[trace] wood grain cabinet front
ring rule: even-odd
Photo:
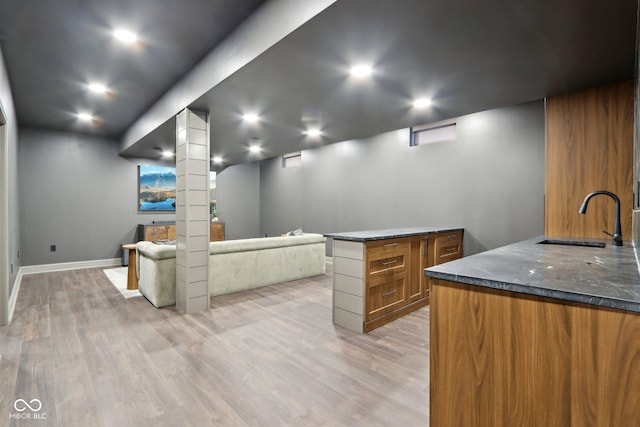
[[[174,240],[176,240],[176,225],[173,223],[154,223],[150,224],[138,224],[138,241]],[[223,241],[225,238],[225,230],[224,223],[210,223],[210,242],[219,241]]]
[[[138,240],[148,241],[165,240],[174,240],[176,235],[175,228],[174,224],[159,224],[139,224],[138,229]]]
[[[401,271],[373,278],[368,281],[366,295],[367,307],[365,321],[368,321],[392,311],[406,304],[406,290],[407,278],[406,271]]]
[[[365,321],[369,321],[392,311],[405,304],[407,297],[408,265],[410,261],[411,246],[408,239],[378,241],[366,244],[366,278],[365,287],[366,291],[365,306]]]
[[[434,242],[435,260],[434,265],[442,264],[442,263],[454,260],[462,257],[462,230],[444,233],[436,236]]]
[[[408,285],[408,302],[411,303],[429,297],[429,285],[428,278],[424,276],[423,270],[434,265],[433,256],[430,256],[433,251],[434,241],[433,237],[421,236],[412,239],[411,254],[411,264],[415,267],[410,270],[410,277]]]
[[[210,223],[210,240],[211,242],[220,241],[224,241],[225,239],[225,224],[216,222],[214,223]]]
[[[377,242],[366,245],[367,277],[383,274],[387,274],[405,270],[409,259],[410,247],[409,241],[398,240]]]
[[[355,241],[333,240],[334,277],[333,282],[333,319],[334,323],[360,333],[370,331],[429,304],[430,281],[424,274],[424,269],[462,256],[462,245],[463,229],[458,229],[453,231],[437,232],[430,232],[403,237],[359,242]]]
[[[439,233],[429,238],[426,247],[427,249],[424,253],[423,263],[425,268],[437,265],[457,259],[462,258],[463,254],[463,229]],[[423,275],[426,298],[430,297],[430,279]]]

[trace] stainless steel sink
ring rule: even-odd
[[[545,239],[537,243],[540,244],[558,245],[567,246],[592,247],[593,248],[603,248],[607,245],[603,242],[591,241],[577,241],[569,240],[549,239]]]

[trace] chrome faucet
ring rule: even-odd
[[[578,212],[580,214],[585,214],[587,209],[588,201],[594,196],[601,194],[606,195],[612,198],[615,202],[615,218],[614,233],[612,234],[604,230],[602,231],[613,238],[613,246],[623,246],[623,242],[621,230],[620,211],[620,200],[617,195],[611,192],[610,191],[599,191],[595,191],[587,195],[584,200]]]

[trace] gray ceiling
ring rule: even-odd
[[[223,155],[227,165],[258,159],[247,153],[248,142],[258,137],[264,148],[263,158],[326,143],[341,141],[493,108],[520,103],[634,77],[637,0],[378,0],[339,0],[190,105],[194,109],[211,112],[211,155]],[[22,4],[31,2],[0,0],[0,35],[21,124],[57,129],[73,129],[73,121],[66,113],[80,103],[90,101],[77,82],[97,73],[118,87],[118,97],[110,104],[94,101],[104,117],[103,133],[117,137],[146,109],[253,8],[259,1],[237,1],[119,2],[114,0],[34,2],[47,7],[45,12]],[[147,6],[124,14],[150,41],[141,57],[122,50],[103,34],[122,3]],[[128,156],[151,157],[158,155],[153,147],[171,147],[176,126],[171,120],[121,154]],[[346,72],[354,61],[371,61],[376,69],[370,81],[354,82]],[[410,100],[417,96],[432,96],[434,105],[421,113],[411,108]],[[263,121],[251,127],[239,120],[241,112],[258,110]],[[321,126],[325,135],[319,140],[311,141],[301,132],[310,124]],[[5,16],[7,3],[14,17]],[[181,28],[177,22],[190,24]]]
[[[146,110],[261,4],[263,0],[0,0],[0,42],[9,76],[19,123],[23,126],[96,133],[117,138]],[[135,30],[142,40],[133,48],[124,46],[111,37],[112,30],[120,26]],[[102,81],[114,91],[110,100],[86,93],[86,84],[93,80]],[[83,110],[90,111],[101,119],[98,127],[78,123],[74,113]]]

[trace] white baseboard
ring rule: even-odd
[[[114,258],[112,259],[108,259],[84,261],[63,263],[50,264],[26,266],[21,267],[20,271],[24,274],[32,274],[79,269],[116,266],[121,266],[121,258]]]
[[[22,268],[20,268],[16,277],[11,295],[10,294],[8,305],[8,322],[10,323],[12,320],[12,318],[15,308],[23,274],[22,272]]]
[[[109,259],[85,261],[51,264],[28,266],[23,266],[19,269],[8,304],[8,321],[11,322],[15,308],[21,284],[22,279],[25,274],[31,274],[78,269],[117,266],[121,266],[121,258],[115,258],[113,259]]]

